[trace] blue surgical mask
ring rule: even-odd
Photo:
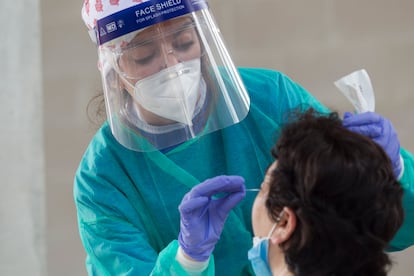
[[[273,232],[276,227],[277,223],[275,223],[272,227],[267,237],[259,237],[255,236],[253,239],[253,246],[248,252],[248,258],[252,265],[254,271],[256,275],[265,276],[272,276],[268,259],[269,240]]]

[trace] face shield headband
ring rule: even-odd
[[[96,21],[96,25],[94,29],[95,35],[90,37],[96,37],[96,41],[99,46],[127,34],[153,25],[174,18],[200,10],[209,8],[205,0],[167,0],[165,1],[153,0],[144,2],[112,14]]]

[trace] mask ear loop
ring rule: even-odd
[[[277,222],[275,222],[272,227],[267,236],[267,238],[270,238],[273,233],[275,230],[277,226]]]
[[[273,233],[275,230],[278,224],[281,220],[283,215],[284,215],[284,210],[281,211],[283,212],[281,212],[276,220],[276,221],[273,225],[267,236],[267,238],[270,238]]]

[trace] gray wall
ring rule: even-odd
[[[2,32],[0,43],[0,143],[1,147],[0,162],[1,189],[0,196],[0,275],[45,275],[46,271],[45,238],[45,192],[43,132],[42,108],[43,103],[41,78],[42,74],[41,59],[40,12],[38,0],[28,0],[24,2],[0,1],[0,24]]]
[[[236,65],[273,68],[282,71],[304,86],[328,106],[339,111],[351,110],[351,106],[332,84],[334,80],[357,69],[365,68],[371,76],[376,94],[378,112],[391,119],[398,131],[402,144],[414,153],[414,129],[411,122],[414,115],[412,85],[414,70],[414,0],[346,0],[291,0],[287,1],[269,0],[212,0],[211,5]],[[100,90],[100,81],[96,65],[96,52],[79,15],[82,1],[41,0],[42,13],[44,94],[44,109],[47,205],[47,258],[49,275],[85,275],[83,250],[77,232],[75,208],[72,197],[73,176],[83,152],[95,130],[87,120],[86,107],[88,100]],[[397,264],[391,275],[410,275],[409,271],[414,271],[414,264],[410,261],[414,256],[414,248],[396,255]],[[17,108],[19,102],[13,102]]]

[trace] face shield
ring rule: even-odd
[[[205,1],[172,0],[168,1],[146,1],[97,20],[94,29],[97,36],[98,52],[104,91],[107,115],[113,136],[124,146],[134,151],[150,151],[167,148],[240,122],[248,113],[250,100],[223,42]]]

